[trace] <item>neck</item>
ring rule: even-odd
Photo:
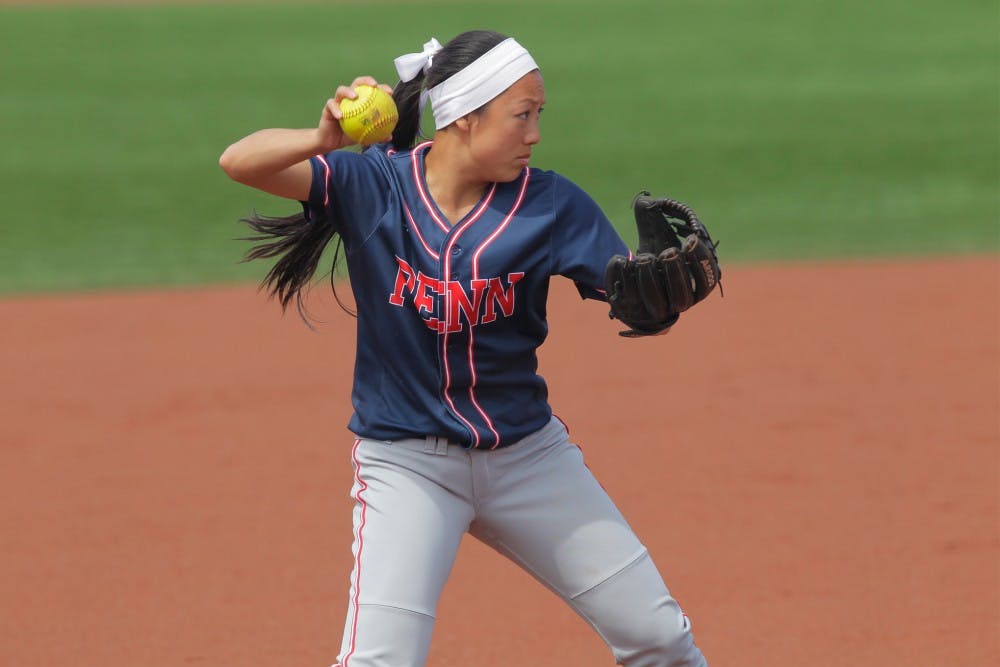
[[[467,153],[455,144],[455,139],[446,132],[438,132],[435,136],[434,144],[425,158],[425,177],[430,195],[439,208],[449,219],[453,226],[480,201],[488,183],[476,176],[471,164],[464,158]]]

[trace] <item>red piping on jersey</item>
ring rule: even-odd
[[[570,431],[568,426],[564,420],[554,413],[553,412],[553,417],[560,422],[561,425],[566,429],[567,433],[568,436],[570,432]]]
[[[451,280],[451,250],[457,241],[465,231],[485,213],[497,189],[497,184],[493,183],[480,206],[455,228],[444,249],[444,260],[442,280],[446,283]],[[448,333],[447,318],[451,312],[451,290],[446,288],[444,298],[446,325],[441,340],[441,356],[444,362],[445,374],[445,385],[442,392],[445,399],[453,411],[472,432],[474,437],[473,448],[477,447],[480,440],[478,430],[460,413],[449,395],[450,381],[450,366],[448,361],[447,346]],[[431,202],[424,200],[430,214],[436,218]],[[499,435],[487,417],[487,424],[493,434],[499,439]],[[414,173],[419,188],[420,182],[415,163]],[[470,321],[470,346],[472,338],[472,325]],[[486,417],[481,408],[476,404],[479,413]]]
[[[413,175],[418,193],[432,218],[441,229],[447,234],[450,232],[450,226],[437,214],[428,194],[424,188],[420,167],[419,158],[421,151],[428,146],[432,145],[433,141],[427,141],[416,146],[411,153],[411,158],[413,170]]]
[[[343,667],[348,667],[348,660],[355,652],[358,626],[361,570],[361,559],[363,547],[363,530],[365,526],[367,505],[362,497],[362,493],[367,490],[368,486],[361,478],[360,465],[357,454],[361,439],[356,439],[352,452],[352,457],[355,467],[355,480],[359,487],[356,497],[361,506],[361,516],[357,532],[358,548],[355,563],[355,572],[353,585],[354,589],[354,595],[352,600],[353,618],[349,648],[340,664]]]
[[[411,156],[413,167],[413,174],[418,193],[428,213],[438,226],[447,234],[452,231],[452,225],[442,218],[424,186],[419,164],[418,153],[423,147],[430,145],[434,142],[428,141],[414,148]],[[477,220],[481,215],[489,204],[498,185],[494,182],[482,201],[470,215]]]
[[[485,248],[493,242],[505,229],[521,206],[523,202],[530,179],[530,171],[525,167],[522,184],[518,195],[511,210],[501,224],[490,236],[485,239],[475,253],[473,259],[472,267],[473,271],[473,279],[479,279],[479,271],[478,266],[479,258]]]
[[[517,197],[509,213],[495,231],[483,241],[474,253],[472,265],[473,271],[473,280],[479,279],[479,258],[482,253],[508,226],[523,203],[530,178],[530,169],[524,168],[522,183]],[[474,389],[477,384],[478,379],[475,368],[474,355],[474,342],[473,327],[470,326],[469,335],[468,356],[471,378],[469,389],[469,394],[471,401],[485,421],[495,437],[495,441],[492,450],[500,445],[500,436],[489,417],[475,398]]]
[[[426,251],[435,261],[439,261],[440,259],[439,255],[432,250],[423,237],[416,222],[413,217],[407,203],[403,202],[405,214],[409,222],[410,228],[414,231],[420,242]]]
[[[324,184],[324,198],[323,203],[325,207],[329,204],[329,184],[331,172],[330,166],[324,155],[317,155],[316,157],[321,161],[325,169]]]

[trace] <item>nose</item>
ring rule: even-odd
[[[532,146],[539,143],[541,138],[540,135],[540,129],[537,122],[533,124],[524,137],[524,141],[526,145]]]

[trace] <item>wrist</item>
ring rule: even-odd
[[[339,141],[340,137],[336,135],[327,128],[321,127],[310,129],[308,143],[310,147],[310,157],[315,155],[328,153],[339,148]]]

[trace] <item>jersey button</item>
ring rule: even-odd
[[[452,248],[451,252],[453,255],[457,255],[461,253],[462,250],[460,246],[456,245]]]
[[[452,273],[450,277],[450,280],[453,281],[457,281],[458,279],[458,274],[456,273]]]

